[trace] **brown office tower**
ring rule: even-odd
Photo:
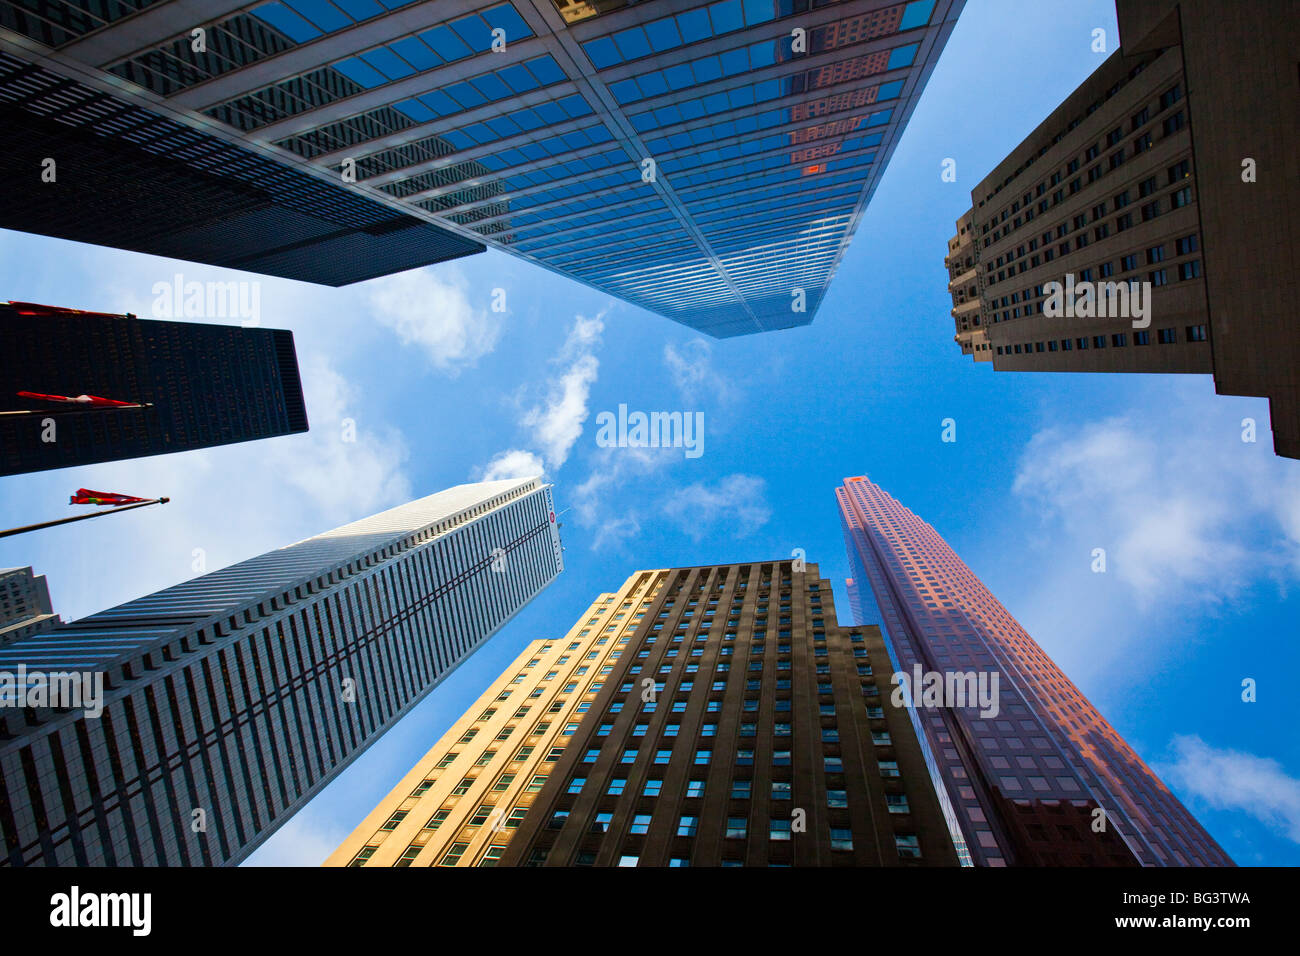
[[[1212,372],[1218,393],[1269,397],[1275,453],[1300,458],[1300,329],[1292,315],[1300,290],[1300,181],[1293,169],[1300,150],[1300,92],[1295,65],[1300,58],[1300,18],[1282,15],[1278,3],[1248,0],[1226,4],[1205,0],[1118,0],[1121,47],[972,191],[972,208],[960,218],[946,257],[956,334],[961,351],[1002,371]]]
[[[486,865],[957,865],[956,855],[907,714],[887,707],[889,662],[878,628],[838,628],[830,588],[813,564],[797,571],[787,562],[635,572],[616,594],[602,594],[562,640],[535,640],[326,862],[331,866]]]
[[[655,571],[658,591],[589,711],[553,766],[501,860],[505,865],[706,866],[956,865],[957,858],[907,714],[887,706],[890,666],[878,628],[839,628],[829,584],[812,564],[786,561]]]

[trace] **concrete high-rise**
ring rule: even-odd
[[[713,335],[731,336],[810,323],[962,8],[964,0],[721,0],[711,3],[638,3],[627,0],[448,0],[434,4],[284,0],[252,6],[240,0],[209,0],[199,8],[176,0],[137,5],[70,0],[46,5],[0,0],[0,111],[11,142],[0,158],[0,174],[17,185],[0,199],[0,225],[335,285],[495,247]],[[57,163],[57,185],[41,180],[51,158]]]
[[[0,677],[25,687],[68,685],[67,676],[102,679],[101,714],[56,699],[0,712],[0,865],[218,865],[239,863],[557,576],[563,565],[550,485],[526,479],[457,486],[125,604],[0,646]]]
[[[331,855],[326,866],[495,866],[591,707],[659,594],[664,572],[646,571],[633,574],[618,592],[600,595],[562,639],[546,638],[533,641]]]
[[[1231,866],[1231,859],[932,528],[865,477],[847,478],[837,494],[853,582],[853,606],[883,626],[894,674],[904,675],[893,700],[914,720],[957,840],[976,865],[1064,865]],[[976,704],[969,693],[973,685],[997,690]]]
[[[644,614],[596,691],[583,699],[591,705],[562,746],[550,751],[541,790],[521,803],[520,823],[500,853],[501,865],[594,866],[902,866],[957,865],[957,858],[908,716],[884,706],[889,692],[878,681],[890,669],[878,628],[840,628],[830,587],[812,564],[784,561],[637,572],[620,593],[642,597],[609,610]]]
[[[1300,177],[1293,175],[1294,157],[1300,153],[1300,88],[1295,81],[1300,19],[1260,0],[1225,5],[1208,0],[1117,0],[1121,46],[971,192],[972,208],[960,218],[946,258],[956,340],[962,352],[1003,371],[1170,372],[1213,374],[1218,393],[1269,397],[1275,453],[1300,458],[1300,332],[1292,316],[1300,288]],[[1054,307],[1053,283],[1068,287]]]
[[[0,645],[4,644],[52,627],[60,622],[60,616],[54,612],[45,575],[34,575],[31,567],[0,569]]]
[[[155,320],[12,302],[0,304],[0,411],[25,410],[34,414],[0,414],[0,476],[150,456],[308,431],[308,422],[292,332],[282,330]],[[19,392],[69,397],[88,395],[144,406],[120,408],[62,404],[23,396]]]

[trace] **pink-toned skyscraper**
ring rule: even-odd
[[[907,677],[891,698],[912,701],[911,713],[963,860],[976,865],[1233,865],[1229,857],[935,531],[866,477],[852,477],[836,491],[851,569],[850,604],[861,618],[853,623],[881,623],[896,671]]]

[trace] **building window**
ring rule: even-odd
[[[922,855],[919,845],[919,840],[917,836],[909,834],[896,834],[895,838],[897,848],[900,858],[909,859],[920,859]]]
[[[439,866],[455,866],[468,848],[468,843],[462,842],[457,842],[452,844],[440,861]]]

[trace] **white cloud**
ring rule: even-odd
[[[771,512],[766,501],[766,486],[763,478],[741,474],[732,474],[722,479],[711,487],[703,483],[696,483],[680,488],[668,497],[662,508],[664,514],[679,525],[685,534],[698,542],[719,525],[725,525],[730,536],[744,537],[755,532],[770,520]]]
[[[1217,810],[1235,811],[1250,815],[1294,842],[1300,843],[1300,779],[1290,776],[1277,761],[1234,750],[1213,747],[1195,735],[1180,735],[1173,738],[1170,745],[1173,761],[1156,766],[1157,774],[1183,792]]]
[[[443,266],[410,271],[375,280],[369,287],[369,303],[376,319],[396,332],[403,345],[414,345],[423,349],[438,369],[454,376],[464,367],[473,366],[479,358],[493,351],[501,335],[502,325],[498,314],[471,305],[464,278],[455,268]]]
[[[597,526],[592,541],[591,550],[598,551],[611,546],[617,546],[633,539],[639,535],[641,530],[640,517],[637,512],[630,512],[618,517],[612,517]]]
[[[484,470],[482,476],[475,480],[490,481],[534,477],[544,473],[544,465],[540,457],[532,452],[519,449],[511,449],[497,454]]]
[[[243,866],[294,867],[319,867],[350,833],[308,805],[279,827],[271,838],[249,857]]]
[[[1022,457],[1012,490],[1040,514],[1048,526],[1060,529],[1073,551],[1087,556],[1096,547],[1107,549],[1107,571],[1129,586],[1143,607],[1170,600],[1224,600],[1233,598],[1265,572],[1280,580],[1300,574],[1300,472],[1277,467],[1276,462],[1230,432],[1227,441],[1200,421],[1197,430],[1164,428],[1157,422],[1125,415],[1072,429],[1050,428],[1033,436]]]
[[[355,514],[371,514],[413,498],[410,482],[401,470],[409,454],[401,433],[388,426],[375,426],[363,416],[356,391],[323,355],[310,353],[299,364],[311,429],[305,434],[268,447],[268,468],[303,493],[328,521],[345,524]]]
[[[544,403],[527,410],[521,423],[532,430],[534,442],[540,447],[545,460],[552,472],[559,471],[581,433],[589,413],[588,404],[591,388],[598,376],[599,362],[593,351],[598,347],[603,329],[603,316],[588,318],[578,315],[556,360],[567,365],[561,375],[548,381],[548,395]]]
[[[710,394],[723,401],[733,395],[732,385],[715,370],[712,360],[712,345],[704,339],[698,338],[687,341],[680,346],[670,343],[665,346],[663,354],[664,362],[676,387],[683,396],[695,402]]]

